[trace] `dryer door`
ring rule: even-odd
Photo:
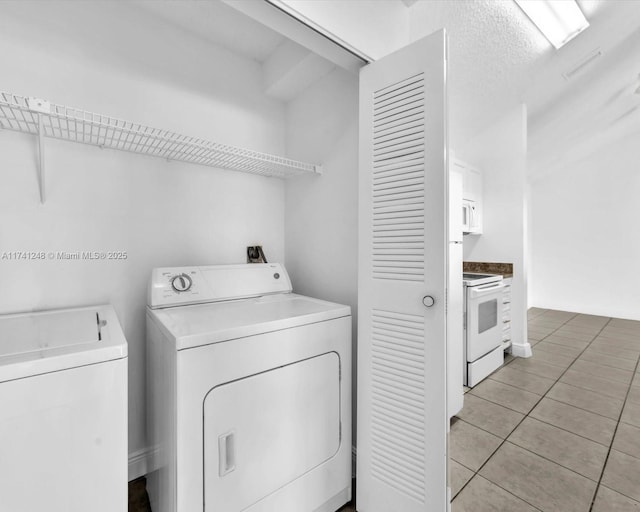
[[[325,354],[215,387],[206,396],[204,402],[204,456],[205,512],[241,511],[331,458],[337,453],[341,441],[340,394],[340,359],[335,352]]]

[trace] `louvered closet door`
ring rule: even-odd
[[[447,509],[446,474],[447,461],[446,444],[447,421],[446,396],[445,286],[447,241],[446,220],[446,38],[442,30],[362,69],[360,77],[359,313],[358,356],[357,506],[359,512],[443,512]],[[436,303],[428,309],[423,303],[424,296],[432,296]]]

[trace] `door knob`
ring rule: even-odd
[[[426,295],[428,296],[424,296],[422,301],[423,303],[426,307],[430,307],[434,305],[435,304],[435,300],[432,296]]]

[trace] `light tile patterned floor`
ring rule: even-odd
[[[509,357],[504,366],[475,388],[466,391],[464,408],[452,423],[450,441],[452,492],[452,512],[507,512],[530,511],[557,512],[640,512],[640,372],[638,366],[640,355],[640,322],[533,308],[529,312],[529,340],[533,348],[533,357],[526,359]]]

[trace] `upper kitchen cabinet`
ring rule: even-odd
[[[453,167],[462,173],[463,181],[463,196],[462,215],[463,233],[479,235],[483,233],[483,196],[482,173],[480,170],[458,159],[454,159],[453,163]]]

